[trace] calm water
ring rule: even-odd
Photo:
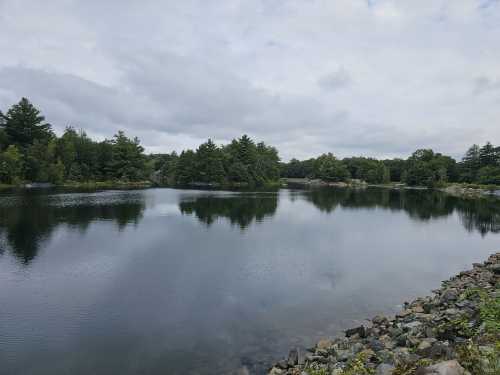
[[[212,374],[260,372],[272,361],[284,356],[292,345],[303,347],[375,314],[395,312],[402,302],[418,295],[426,294],[442,280],[500,249],[500,201],[466,201],[427,191],[351,190],[325,190],[246,193],[151,189],[146,190],[87,193],[29,193],[0,195],[0,373],[8,375],[111,374]]]

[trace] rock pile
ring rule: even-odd
[[[440,289],[433,291],[434,295],[417,299],[410,303],[405,303],[404,310],[394,317],[375,316],[369,325],[345,330],[345,337],[340,337],[329,340],[322,340],[304,356],[300,356],[296,349],[291,350],[288,358],[279,362],[269,370],[270,375],[361,375],[365,374],[384,375],[428,375],[432,374],[443,375],[487,374],[500,375],[500,253],[492,255],[484,264],[474,264],[472,270],[462,272],[448,281],[443,282]]]

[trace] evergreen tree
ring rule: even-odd
[[[177,164],[176,172],[175,176],[177,184],[182,185],[186,185],[195,182],[196,174],[197,174],[196,167],[196,154],[192,150],[188,150],[182,152],[179,157]]]
[[[462,160],[460,167],[461,171],[460,174],[460,180],[467,182],[472,182],[476,180],[477,173],[481,165],[480,158],[480,149],[478,145],[474,143],[467,151],[465,155]]]
[[[498,164],[498,160],[499,160],[497,151],[495,147],[489,142],[487,142],[484,146],[479,149],[479,163],[481,167],[490,166],[494,166]]]
[[[111,142],[112,146],[112,164],[114,177],[118,179],[136,181],[147,177],[147,171],[144,170],[145,164],[145,157],[143,153],[144,150],[137,137],[132,140],[127,137],[123,131],[119,131]]]
[[[44,143],[53,137],[50,124],[45,123],[45,118],[41,115],[39,110],[32,105],[26,98],[22,98],[18,104],[14,105],[7,111],[6,115],[1,115],[4,119],[4,127],[9,143],[18,146],[20,149],[25,150],[37,140],[40,143]]]
[[[196,164],[197,176],[196,178],[198,182],[209,183],[219,183],[223,181],[225,176],[225,172],[223,164],[223,157],[222,152],[210,138],[206,143],[201,144],[196,151]]]

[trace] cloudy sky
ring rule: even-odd
[[[417,148],[430,147],[459,157],[471,143],[500,142],[500,0],[494,0],[199,0],[165,1],[141,0],[0,0],[0,109],[5,110],[25,95],[41,108],[58,133],[71,124],[100,139],[111,137],[119,128],[139,137],[149,152],[171,151],[195,146],[209,137],[221,143],[245,133],[277,146],[283,159],[310,157],[327,151],[340,155],[406,156]]]

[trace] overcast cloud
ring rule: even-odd
[[[41,109],[59,134],[67,124],[84,129],[93,137],[108,138],[121,128],[131,136],[138,136],[149,152],[167,152],[195,146],[210,137],[220,144],[244,133],[277,146],[283,159],[307,157],[330,151],[338,155],[406,156],[417,148],[428,147],[459,157],[471,143],[500,142],[500,2],[496,0],[427,0],[409,1],[361,0],[185,0],[181,1],[123,0],[0,0],[0,109],[5,110],[23,96],[30,98]]]

